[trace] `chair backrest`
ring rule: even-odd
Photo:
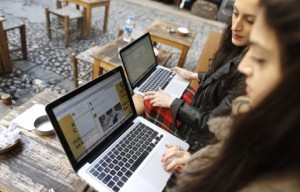
[[[56,0],[56,9],[60,9],[65,6],[66,6],[66,2],[65,4],[64,0]],[[76,5],[76,9],[80,10],[80,6],[78,4],[74,4]]]
[[[209,63],[210,58],[212,58],[214,54],[215,54],[219,47],[222,34],[218,32],[212,31],[211,31],[208,36],[207,40],[205,44],[201,55],[198,62],[197,66],[196,66],[194,71],[197,72],[206,72],[208,69]],[[191,84],[192,87],[196,87],[200,85],[199,84],[198,81],[192,81]]]

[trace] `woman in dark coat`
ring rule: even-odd
[[[186,90],[181,99],[173,98],[167,93],[161,90],[156,92],[155,91],[147,92],[144,97],[145,117],[153,123],[166,130],[187,141],[190,145],[190,150],[197,150],[206,146],[213,136],[208,130],[207,126],[207,122],[210,118],[222,115],[227,115],[230,113],[232,100],[237,96],[237,91],[243,86],[244,76],[237,71],[237,66],[247,45],[250,32],[258,10],[258,4],[254,1],[236,0],[233,6],[233,16],[224,32],[219,49],[213,58],[211,67],[206,74],[200,73],[194,73],[178,67],[171,69],[178,74],[188,80],[196,79],[202,82],[196,92],[191,87]]]

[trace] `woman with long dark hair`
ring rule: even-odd
[[[207,145],[213,135],[207,130],[207,122],[210,118],[222,115],[226,115],[230,113],[232,100],[237,96],[236,91],[242,86],[241,83],[244,82],[244,76],[237,71],[237,66],[241,58],[242,53],[245,51],[251,29],[258,11],[258,0],[236,0],[233,6],[233,14],[224,32],[219,49],[214,56],[211,67],[206,74],[200,73],[194,73],[178,67],[170,69],[187,80],[200,80],[201,83],[197,91],[188,88],[181,99],[173,98],[167,93],[163,91],[151,92],[146,93],[144,98],[145,110],[145,117],[153,123],[166,130],[187,141],[190,145],[190,150],[197,150]]]
[[[300,89],[298,85],[300,81],[300,56],[299,52],[300,42],[300,0],[261,0],[261,10],[251,32],[249,49],[238,67],[239,71],[246,75],[246,91],[250,100],[250,104],[253,108],[246,113],[236,118],[232,127],[228,127],[231,131],[220,152],[215,159],[211,159],[212,163],[208,166],[201,166],[202,157],[194,157],[192,161],[188,161],[182,173],[175,175],[175,186],[171,186],[166,190],[180,192],[191,192],[195,191],[210,192],[220,191],[225,192],[238,191],[242,192],[271,191],[300,191],[300,94]]]

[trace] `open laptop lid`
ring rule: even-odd
[[[143,35],[122,49],[120,51],[120,55],[130,83],[132,88],[133,89],[141,84],[148,76],[147,74],[155,70],[157,65],[157,62],[153,48],[153,47],[149,32],[148,32]]]
[[[46,111],[59,139],[72,166],[76,173],[86,162],[91,162],[96,158],[108,147],[123,133],[125,132],[132,122],[137,116],[124,73],[122,67],[118,67],[63,96],[47,105],[46,107]]]

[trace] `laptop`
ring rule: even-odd
[[[128,85],[122,67],[118,67],[57,99],[46,106],[46,112],[50,120],[67,156],[73,168],[77,174],[91,186],[100,192],[112,191],[131,192],[149,191],[148,192],[162,191],[171,174],[163,170],[163,165],[160,161],[165,150],[165,144],[176,144],[180,146],[184,149],[188,149],[188,144],[176,137],[151,123],[145,119],[137,116]]]
[[[186,80],[172,72],[167,68],[157,64],[157,60],[155,56],[152,43],[149,32],[148,32],[137,39],[119,51],[126,72],[130,83],[134,93],[144,96],[144,93],[148,91],[158,90],[161,88],[170,94],[175,98],[180,98],[185,90],[189,86],[189,81]]]

